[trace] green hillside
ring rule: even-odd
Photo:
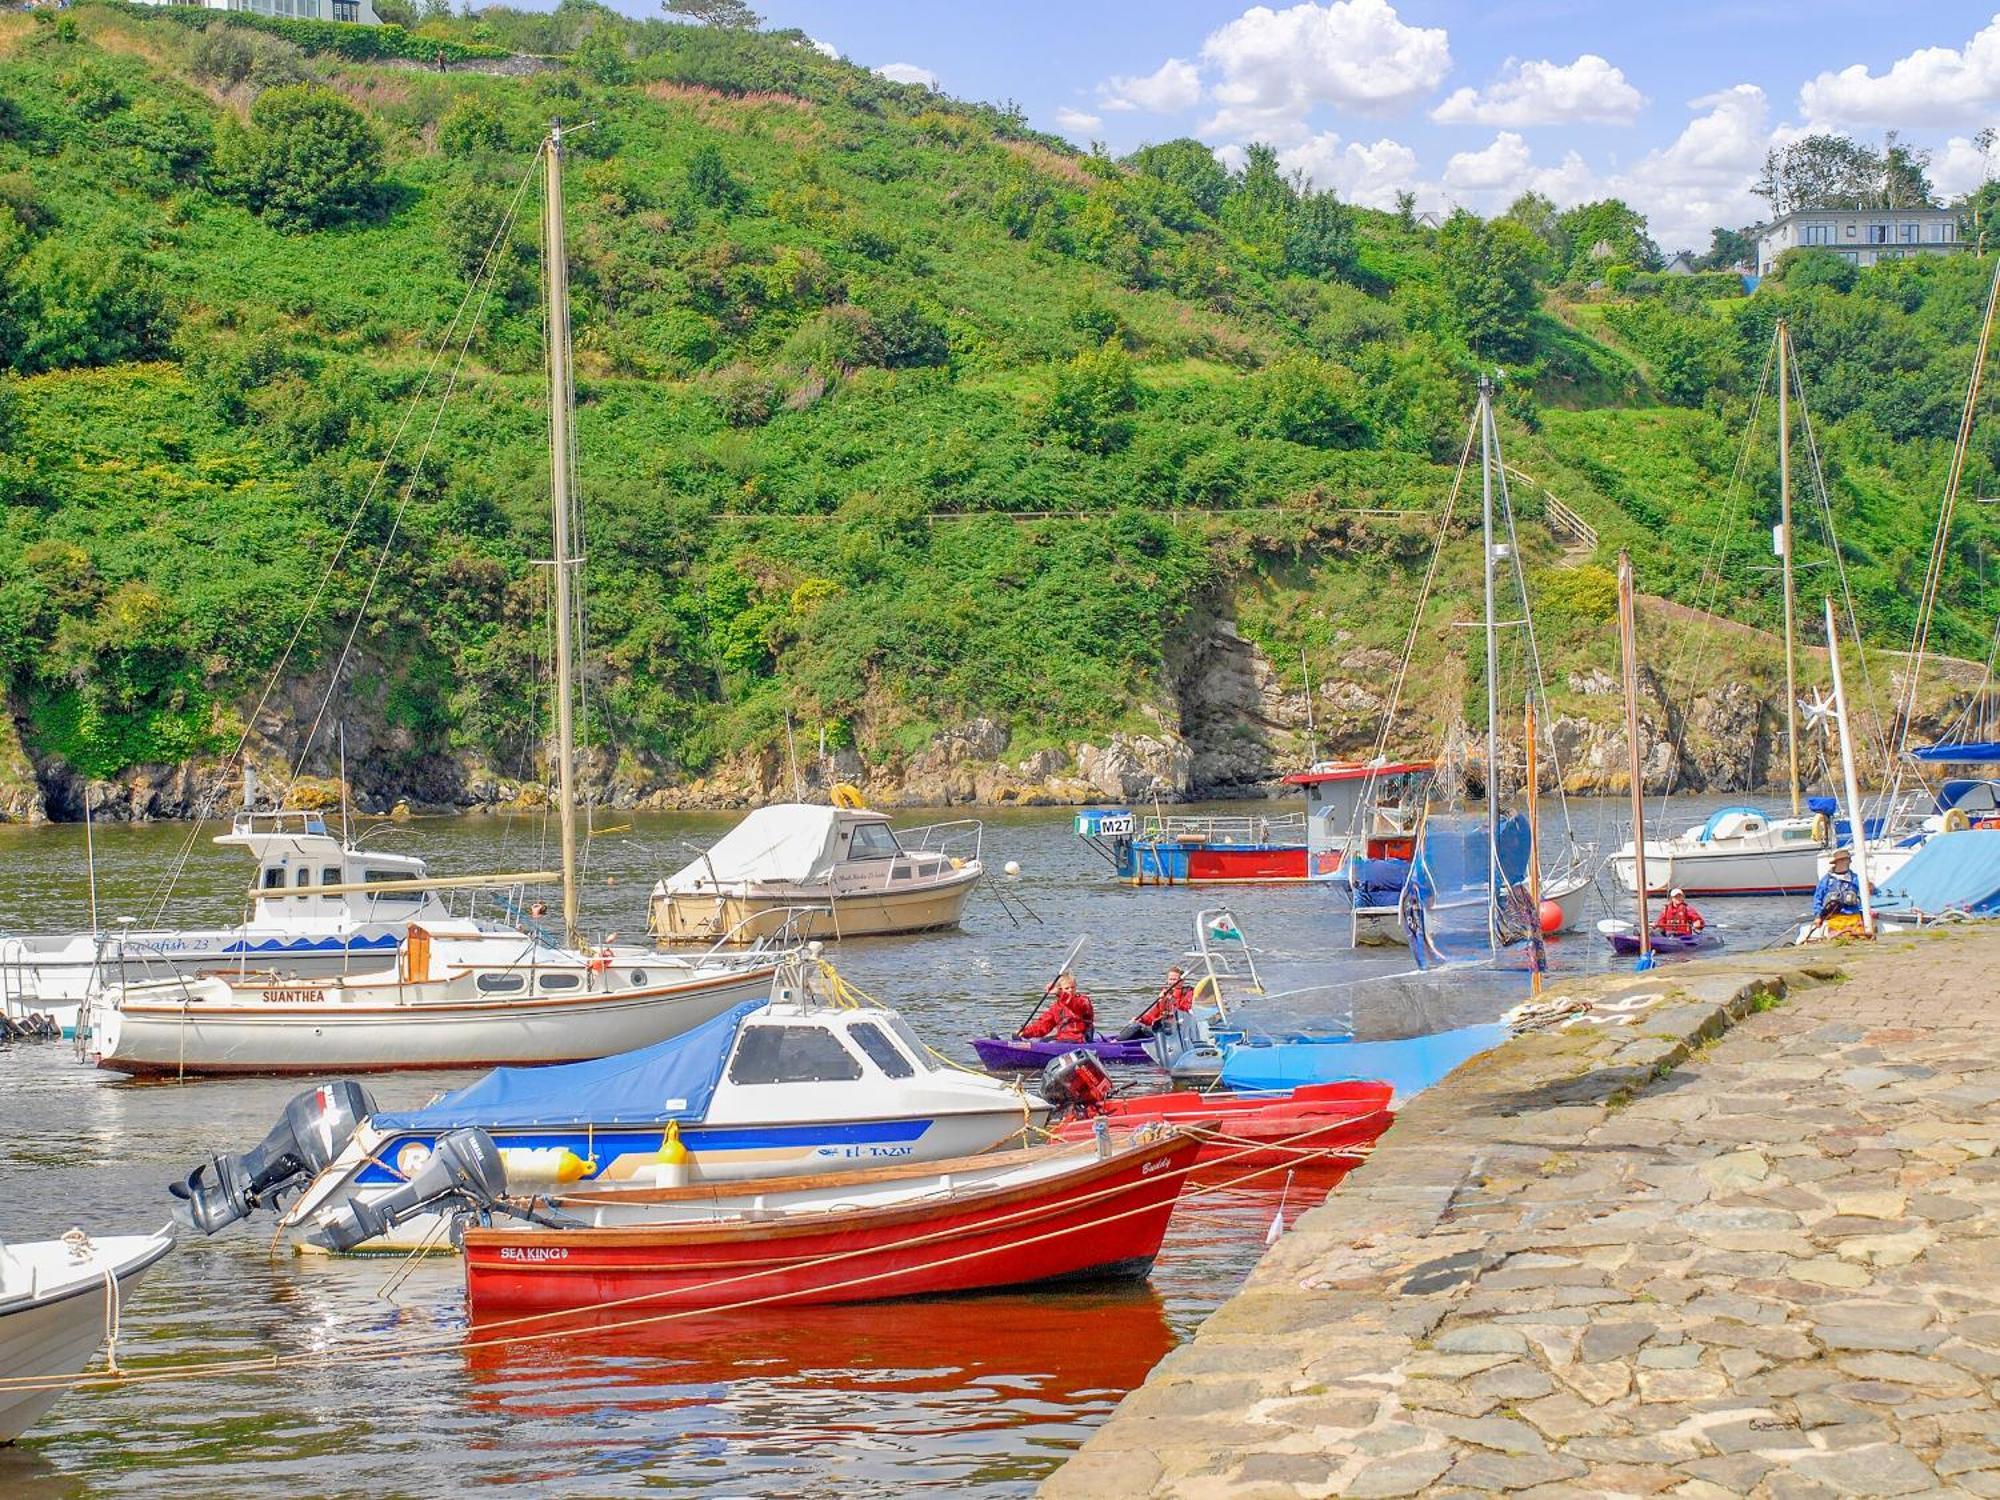
[[[281,704],[309,719],[352,618],[362,658],[333,712],[382,730],[362,782],[391,788],[442,762],[525,772],[540,731],[548,541],[534,148],[551,117],[592,123],[573,139],[568,198],[589,587],[591,729],[637,786],[798,740],[885,754],[972,714],[1010,724],[1016,751],[1151,721],[1182,637],[1225,611],[1297,682],[1301,647],[1329,674],[1343,651],[1400,646],[1432,516],[1449,484],[1479,366],[1501,364],[1510,459],[1619,544],[1633,548],[1643,587],[1768,626],[1769,436],[1733,502],[1729,483],[1771,318],[1790,310],[1857,592],[1880,644],[1906,637],[1988,272],[1970,260],[1889,268],[1848,289],[1805,281],[1718,303],[1665,291],[1603,307],[1532,227],[1361,212],[1285,180],[1266,152],[1232,176],[1187,142],[1111,162],[1028,130],[1015,110],[956,102],[822,56],[801,37],[634,23],[570,0],[551,16],[494,10],[401,33],[87,3],[60,17],[0,15],[0,586],[0,665],[27,750],[99,776],[226,749],[282,659]],[[1523,539],[1548,594],[1543,650],[1561,664],[1604,657],[1605,591],[1541,532]],[[2000,593],[1982,575],[1991,526],[1968,507],[1943,646],[1981,656]],[[1454,594],[1422,638],[1431,665],[1461,651]],[[1464,694],[1464,673],[1433,670],[1419,686],[1428,710]],[[1719,592],[1702,575],[1722,517],[1732,516]],[[1476,577],[1477,548],[1457,548],[1448,573],[1459,591]],[[1985,440],[1968,484],[1988,485],[2000,451]]]

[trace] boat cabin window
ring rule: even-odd
[[[492,994],[516,993],[524,989],[526,980],[522,975],[503,973],[485,973],[477,976],[475,985],[481,993]]]
[[[871,1023],[857,1022],[849,1027],[850,1034],[863,1051],[887,1077],[894,1079],[910,1078],[916,1070],[881,1030]]]
[[[893,858],[902,852],[890,829],[884,824],[860,824],[852,830],[848,856],[853,859]]]
[[[262,883],[265,890],[283,890],[285,883],[284,870],[280,867],[268,867],[264,870]]]
[[[297,888],[303,888],[311,885],[311,872],[309,868],[300,868],[295,872],[293,884]]]
[[[342,883],[342,872],[340,867],[323,867],[320,874],[320,881],[322,885],[333,885]]]
[[[732,1083],[753,1084],[858,1080],[864,1075],[860,1063],[827,1028],[813,1026],[766,1026],[744,1027],[730,1063],[729,1076]]]
[[[941,1070],[945,1065],[934,1059],[901,1016],[885,1017],[885,1023],[890,1031],[902,1045],[907,1054],[917,1062],[920,1067],[933,1071]]]
[[[370,884],[399,881],[411,878],[407,871],[372,869],[363,871],[362,881]],[[368,892],[372,900],[384,902],[416,902],[422,899],[422,893],[411,891]]]
[[[568,990],[577,988],[581,982],[581,977],[574,973],[557,972],[543,974],[539,980],[539,990],[544,993],[561,990]]]

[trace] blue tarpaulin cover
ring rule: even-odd
[[[434,1132],[460,1128],[642,1124],[700,1120],[705,1114],[742,1019],[767,1004],[760,1000],[745,1002],[673,1039],[607,1058],[566,1064],[500,1068],[418,1110],[373,1116],[371,1123],[381,1130]]]
[[[1958,742],[1933,745],[1906,751],[1908,758],[1921,762],[1971,764],[2000,763],[2000,742]]]
[[[1238,1044],[1227,1049],[1220,1079],[1227,1087],[1250,1090],[1276,1090],[1307,1084],[1356,1080],[1390,1082],[1399,1102],[1434,1085],[1465,1061],[1500,1044],[1511,1034],[1507,1025],[1492,1022],[1408,1039],[1363,1042],[1333,1040],[1300,1043]]]
[[[1956,909],[1984,916],[2000,911],[2000,830],[1968,830],[1935,835],[1916,851],[1895,875],[1882,882],[1873,903],[1878,911],[1939,914]]]

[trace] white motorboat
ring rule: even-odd
[[[663,942],[751,941],[770,936],[788,920],[799,937],[820,939],[912,933],[956,926],[983,870],[980,854],[982,825],[974,819],[897,831],[886,814],[863,807],[858,792],[844,785],[834,788],[834,806],[788,803],[756,809],[708,851],[656,885],[649,908],[650,930]]]
[[[0,1245],[0,1374],[12,1381],[49,1381],[47,1388],[0,1389],[0,1444],[12,1442],[49,1410],[67,1387],[61,1383],[80,1374],[117,1327],[123,1302],[147,1270],[173,1248],[173,1234],[165,1230],[153,1235],[108,1237],[96,1241],[74,1229],[63,1239]]]
[[[89,1057],[101,1068],[136,1075],[192,1075],[422,1069],[555,1062],[607,1056],[675,1036],[745,1002],[768,999],[776,963],[758,954],[685,958],[627,946],[586,951],[549,945],[533,935],[458,924],[410,925],[396,963],[374,973],[305,979],[253,972],[177,977],[113,987],[85,1006]]]
[[[107,986],[122,983],[121,967],[134,962],[153,976],[248,966],[289,977],[316,977],[378,967],[396,951],[409,925],[449,922],[452,914],[427,881],[423,859],[358,846],[337,837],[319,811],[253,811],[254,784],[246,774],[245,803],[216,845],[245,850],[257,864],[247,921],[209,928],[143,928],[128,924],[120,932],[0,937],[0,1006],[11,1020],[46,1013],[73,1034],[81,1003]]]
[[[297,1189],[281,1224],[304,1249],[322,1218],[356,1201],[375,1206],[407,1192],[451,1132],[482,1129],[497,1146],[511,1191],[713,1183],[942,1160],[1015,1144],[1049,1117],[1047,1102],[1015,1085],[944,1062],[889,1008],[851,1001],[837,976],[814,956],[793,955],[769,1004],[744,1003],[668,1042],[599,1061],[546,1068],[502,1069],[413,1111],[380,1112],[354,1084],[303,1095],[257,1152],[207,1163],[174,1189],[189,1225],[210,1232]],[[418,1214],[367,1243],[368,1250],[443,1248],[436,1217]],[[310,1180],[259,1179],[266,1163],[304,1162]]]
[[[1647,840],[1643,851],[1649,893],[1679,888],[1691,895],[1777,895],[1810,893],[1817,882],[1819,856],[1832,847],[1832,819],[1822,811],[1799,817],[1773,817],[1752,806],[1733,806],[1714,812],[1702,826],[1665,840]],[[1623,890],[1637,890],[1633,843],[1628,840],[1610,859],[1614,874]]]

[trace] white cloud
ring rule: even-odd
[[[1487,213],[1499,210],[1522,192],[1536,191],[1563,205],[1598,197],[1604,183],[1573,150],[1556,167],[1537,166],[1525,139],[1516,132],[1504,131],[1482,150],[1457,153],[1450,157],[1443,172],[1443,184],[1455,200]]]
[[[1384,137],[1370,144],[1343,141],[1336,132],[1326,131],[1280,153],[1280,165],[1287,171],[1301,171],[1316,189],[1333,189],[1343,200],[1378,209],[1393,209],[1398,191],[1418,189],[1419,162],[1414,150],[1398,141]]]
[[[1933,157],[1930,174],[1934,189],[1947,201],[1971,193],[1993,177],[2000,163],[1979,149],[1970,138],[1955,135]]]
[[[1189,108],[1201,98],[1202,87],[1197,67],[1178,58],[1169,58],[1154,73],[1140,77],[1112,77],[1099,87],[1104,109],[1121,111],[1141,110],[1156,113],[1173,113]]]
[[[1893,63],[1884,73],[1874,74],[1858,62],[1838,72],[1826,71],[1802,85],[1799,101],[1806,118],[1818,123],[1899,127],[1963,125],[1984,125],[2000,105],[2000,14],[1959,49],[1937,46],[1918,49]]]
[[[1307,138],[1306,115],[1324,103],[1360,113],[1383,113],[1408,104],[1439,86],[1451,68],[1447,31],[1406,25],[1388,0],[1332,0],[1329,4],[1304,3],[1279,11],[1256,5],[1212,33],[1203,44],[1202,57],[1222,76],[1210,91],[1221,108],[1205,128],[1213,134],[1297,143]]]
[[[898,62],[881,66],[874,69],[877,74],[894,82],[920,85],[933,90],[940,88],[940,80],[937,74],[930,70],[914,64]]]
[[[821,54],[829,58],[838,59],[839,55],[838,48],[833,44],[820,39],[808,36],[806,40],[808,45]]]
[[[1483,93],[1468,87],[1458,89],[1432,111],[1431,118],[1439,123],[1529,126],[1576,122],[1630,124],[1647,101],[1618,68],[1597,54],[1585,53],[1566,66],[1546,61],[1508,62],[1501,74]]]
[[[1085,134],[1099,129],[1102,124],[1102,117],[1065,106],[1055,109],[1054,117],[1059,127],[1066,132],[1073,134]]]

